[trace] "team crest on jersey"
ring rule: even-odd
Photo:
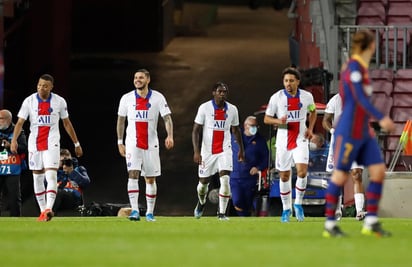
[[[350,76],[350,80],[355,83],[360,82],[362,78],[362,76],[360,72],[358,71],[355,71],[351,72]]]
[[[148,109],[152,106],[151,105],[150,103],[147,103],[146,106]]]

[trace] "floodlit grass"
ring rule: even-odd
[[[344,218],[339,224],[350,237],[337,239],[326,239],[321,237],[324,218],[306,218],[305,222],[299,223],[292,218],[291,223],[283,224],[278,217],[245,218],[231,217],[231,221],[219,221],[214,217],[204,217],[199,220],[189,217],[158,217],[156,222],[131,222],[124,218],[110,217],[57,217],[49,222],[37,222],[35,218],[0,218],[0,265],[4,267],[27,266],[88,266],[92,267],[113,266],[189,266],[310,266],[411,266],[412,232],[412,219],[382,219],[384,228],[393,232],[393,236],[389,238],[364,237],[360,235],[361,223],[352,218]]]

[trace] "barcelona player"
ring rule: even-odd
[[[354,161],[368,168],[370,176],[370,182],[366,191],[367,202],[366,207],[367,212],[361,232],[364,235],[390,236],[389,232],[383,229],[378,219],[378,207],[381,196],[386,167],[378,144],[373,131],[369,124],[370,118],[375,118],[384,131],[394,131],[394,123],[389,117],[384,115],[372,105],[369,99],[373,91],[368,73],[368,65],[375,51],[375,43],[374,34],[368,30],[358,30],[352,38],[351,57],[342,71],[339,90],[343,103],[342,113],[335,129],[335,167],[326,194],[326,206],[325,210],[326,220],[323,233],[323,237],[341,237],[346,235],[337,224],[335,218],[335,212],[342,186],[350,176],[349,172]]]

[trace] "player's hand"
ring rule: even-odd
[[[83,155],[83,151],[81,146],[80,145],[76,147],[75,146],[75,151],[76,157],[81,157]]]
[[[202,161],[202,157],[201,157],[200,153],[196,153],[195,151],[193,158],[193,161],[199,165],[200,165]]]
[[[382,129],[386,132],[390,133],[395,131],[395,125],[393,121],[387,116],[384,117],[384,118],[379,121],[379,124]]]
[[[12,139],[10,146],[10,150],[13,154],[17,154],[18,145],[17,141],[13,140]]]
[[[172,137],[167,137],[165,140],[165,145],[166,149],[170,149],[174,147],[174,141]]]
[[[281,122],[281,124],[286,124],[287,120],[287,115],[285,115],[280,118]]]
[[[123,144],[118,144],[118,148],[119,152],[122,157],[125,157],[125,145]]]
[[[256,167],[252,167],[250,170],[250,175],[255,175],[259,173],[259,171]]]
[[[312,130],[308,129],[305,131],[305,138],[309,140],[312,139],[313,135],[313,134]]]

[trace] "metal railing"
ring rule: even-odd
[[[346,51],[350,52],[351,37],[353,33],[360,29],[369,29],[375,32],[376,44],[376,52],[372,63],[375,63],[375,68],[391,68],[395,71],[400,68],[410,68],[412,63],[411,57],[412,29],[412,24],[410,25],[343,25],[339,25],[339,33],[342,39],[341,43],[343,46],[341,54],[345,53]],[[401,47],[397,46],[401,41]]]

